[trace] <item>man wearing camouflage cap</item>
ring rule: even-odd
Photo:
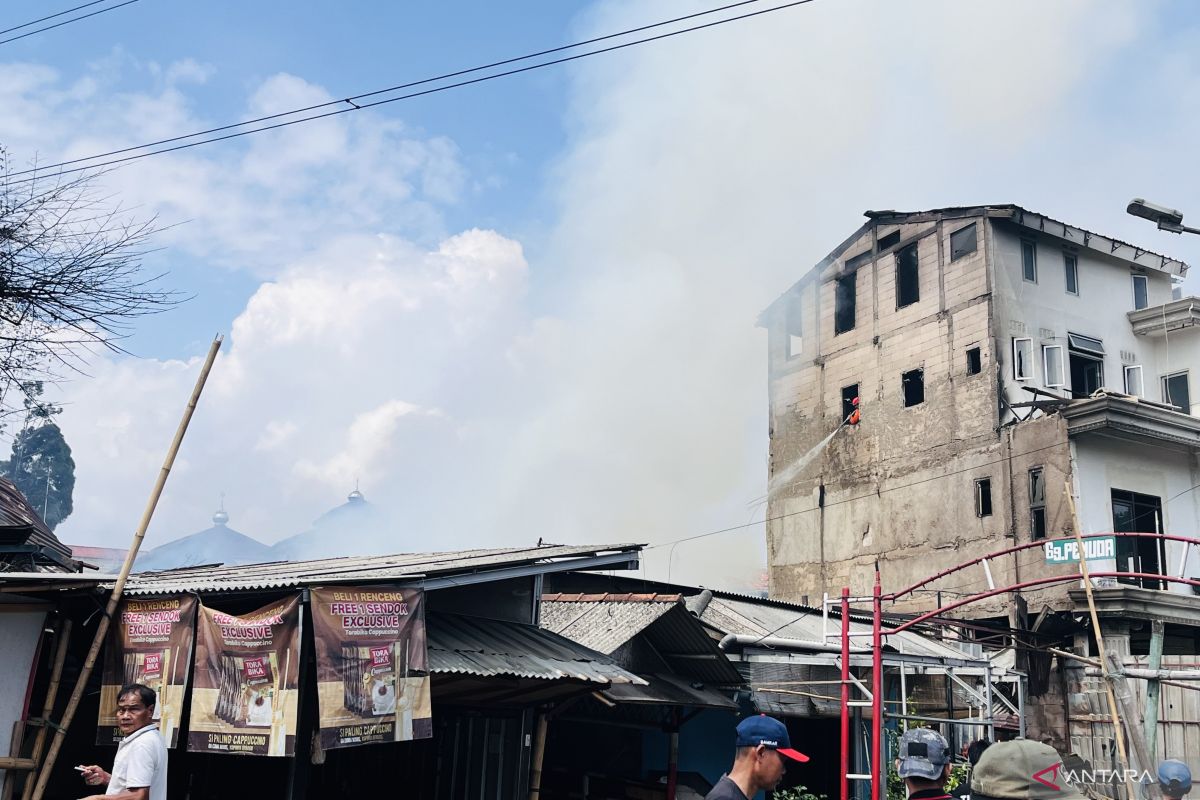
[[[951,800],[945,788],[951,770],[949,746],[945,738],[930,728],[913,728],[902,734],[899,744],[899,757],[896,763],[898,774],[904,780],[909,800]]]
[[[971,800],[1084,800],[1084,795],[1064,779],[1062,758],[1050,745],[1024,739],[1017,739],[991,745],[984,751],[972,772],[971,781]]]

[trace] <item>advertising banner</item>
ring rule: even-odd
[[[291,756],[295,748],[301,627],[300,595],[270,604],[251,613],[235,616],[201,606],[197,628],[194,680],[188,738],[188,751],[248,755]]]
[[[197,601],[191,594],[166,597],[122,600],[108,632],[98,719],[97,744],[110,745],[119,743],[122,737],[116,721],[117,693],[122,686],[139,682],[156,691],[157,700],[153,716],[168,748],[177,746],[185,688],[190,668]]]
[[[432,737],[432,725],[423,590],[390,586],[339,587],[312,588],[311,595],[318,683],[320,745],[324,750],[374,743],[412,740]]]

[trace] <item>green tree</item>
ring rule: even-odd
[[[24,396],[25,418],[23,427],[13,439],[11,458],[0,462],[0,471],[15,484],[52,531],[73,511],[74,463],[70,449],[59,427],[52,419],[63,409],[43,399],[44,385],[39,380],[22,384],[20,388]]]

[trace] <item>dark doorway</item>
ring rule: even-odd
[[[1161,529],[1161,501],[1159,497],[1112,489],[1113,531],[1120,533],[1138,532],[1147,533],[1158,533]],[[1116,545],[1118,571],[1163,574],[1162,566],[1165,562],[1162,540],[1151,537],[1118,537]],[[1149,579],[1121,578],[1121,582],[1149,589],[1164,589],[1162,581]]]

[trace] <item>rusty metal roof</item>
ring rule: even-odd
[[[32,567],[33,571],[67,572],[79,570],[71,561],[71,550],[58,539],[34,510],[20,491],[9,479],[0,477],[0,545],[11,551],[17,548],[27,548],[29,552],[11,552],[0,554],[0,570],[5,564],[17,568]]]
[[[502,676],[551,680],[573,680],[606,685],[613,684],[646,685],[646,681],[621,667],[607,656],[538,626],[444,613],[431,612],[428,616],[427,630],[429,664],[432,672],[478,676]]]
[[[607,559],[614,561],[637,559],[640,544],[614,544],[610,545],[554,545],[455,551],[451,552],[332,558],[309,561],[287,561],[231,566],[218,564],[133,574],[125,587],[125,594],[139,595],[186,591],[212,592],[284,589],[332,583],[403,581],[428,588],[435,583],[454,585],[476,582],[498,572],[526,567],[532,573],[568,568],[579,562]]]

